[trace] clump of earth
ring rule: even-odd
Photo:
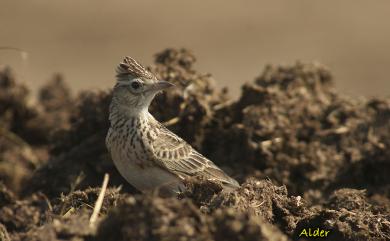
[[[198,72],[196,68],[196,57],[186,49],[167,49],[155,55],[155,64],[149,67],[158,77],[174,83],[177,87],[157,96],[150,109],[151,113],[171,130],[179,135],[241,183],[241,187],[229,193],[223,192],[220,184],[196,177],[186,180],[186,189],[178,197],[164,198],[154,194],[141,194],[121,177],[115,168],[103,142],[108,128],[108,107],[111,96],[110,90],[73,92],[61,75],[57,74],[39,91],[37,101],[30,105],[28,88],[16,80],[11,68],[0,67],[0,240],[310,240],[309,235],[328,235],[323,239],[336,240],[390,240],[390,98],[354,98],[343,95],[335,90],[332,74],[325,66],[315,63],[296,63],[290,66],[266,66],[252,82],[243,84],[240,98],[232,100],[227,89],[217,89],[211,74]],[[103,204],[95,224],[91,226],[90,219],[99,193],[104,194]],[[105,173],[110,175],[109,187],[103,193],[100,187]]]

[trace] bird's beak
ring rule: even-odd
[[[147,89],[149,91],[153,91],[157,92],[171,87],[175,86],[175,85],[167,81],[158,81],[154,83],[149,85]]]

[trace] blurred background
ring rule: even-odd
[[[112,0],[56,1],[46,0],[22,1],[0,0],[0,46],[18,47],[28,52],[28,61],[22,61],[19,54],[6,50],[0,51],[0,64],[7,64],[13,67],[18,77],[34,89],[45,82],[56,72],[62,73],[74,89],[104,89],[113,85],[114,68],[124,55],[133,56],[145,65],[151,64],[155,53],[169,47],[185,47],[191,49],[197,57],[198,61],[196,68],[204,72],[212,73],[220,86],[228,86],[233,96],[237,96],[240,92],[239,87],[243,82],[251,81],[260,74],[265,64],[291,64],[298,60],[305,62],[318,61],[330,67],[335,77],[337,87],[343,92],[351,95],[390,96],[390,81],[387,73],[390,68],[390,1],[380,0],[374,2],[352,0],[340,1],[284,0],[262,1],[256,0],[234,1],[217,0],[211,1],[187,1],[179,0],[157,1],[126,1]]]

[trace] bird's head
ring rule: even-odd
[[[146,68],[130,57],[125,57],[123,61],[118,66],[116,70],[117,74],[116,76],[117,82],[113,91],[113,100],[123,108],[127,109],[131,114],[137,114],[143,111],[147,111],[148,108],[151,102],[157,93],[174,85],[166,81],[158,80],[156,76],[147,70]]]

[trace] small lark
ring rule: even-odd
[[[157,93],[172,86],[169,82],[157,79],[155,75],[150,72],[130,57],[125,57],[117,68],[117,82],[114,88],[109,117],[110,127],[106,139],[106,145],[119,172],[128,182],[142,192],[148,192],[158,189],[161,193],[172,196],[183,190],[183,180],[188,177],[195,176],[201,176],[207,179],[221,182],[226,189],[237,188],[239,184],[220,169],[212,162],[193,149],[189,144],[166,128],[149,113],[148,108],[151,102]]]

